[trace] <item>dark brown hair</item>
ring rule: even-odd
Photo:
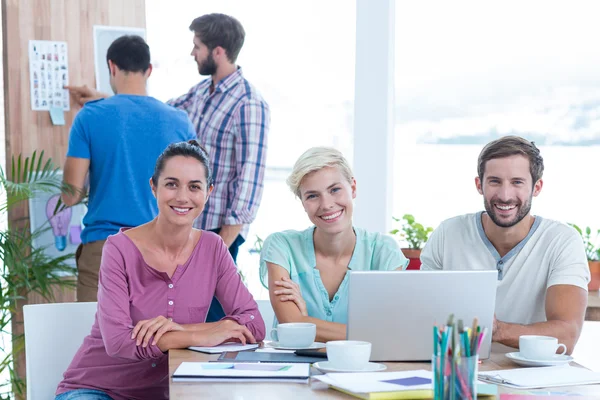
[[[521,137],[515,136],[505,136],[487,144],[481,152],[478,158],[478,176],[482,182],[487,161],[494,159],[503,158],[515,155],[522,155],[528,158],[530,166],[530,173],[534,184],[543,177],[544,166],[543,159],[538,148],[531,142]]]
[[[225,49],[228,58],[231,63],[235,62],[244,43],[245,35],[244,28],[238,20],[225,14],[214,13],[201,16],[193,20],[189,28],[201,41],[211,51],[218,46]]]
[[[213,182],[211,165],[208,153],[204,147],[199,144],[196,140],[188,140],[190,141],[170,144],[157,159],[154,172],[152,179],[153,185],[157,187],[158,179],[164,168],[166,161],[176,156],[191,157],[196,159],[205,166],[207,185],[209,188]]]
[[[118,38],[112,42],[107,51],[106,59],[111,61],[121,70],[125,72],[131,72],[136,73],[140,72],[145,73],[148,69],[150,65],[150,52],[149,47],[143,38],[137,35],[126,35]]]

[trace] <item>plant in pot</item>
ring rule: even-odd
[[[581,228],[575,224],[570,223],[569,225],[576,229],[581,236],[583,240],[590,271],[591,279],[588,285],[588,291],[596,291],[600,289],[600,247],[599,243],[600,233],[600,229],[594,232],[591,227]]]
[[[420,269],[420,253],[429,236],[433,231],[433,227],[425,227],[420,223],[416,222],[414,216],[410,214],[406,214],[400,219],[393,217],[394,221],[403,223],[399,229],[394,229],[389,233],[399,236],[401,240],[407,244],[409,248],[402,248],[402,252],[409,261],[408,270],[416,270]]]
[[[23,159],[20,155],[16,160],[13,156],[9,179],[0,166],[0,219],[4,220],[0,225],[0,331],[3,335],[12,336],[12,340],[0,339],[0,399],[24,398],[25,382],[18,374],[15,364],[24,347],[23,334],[18,334],[20,322],[14,317],[30,293],[36,293],[51,301],[54,295],[54,289],[67,286],[74,287],[74,280],[64,279],[65,274],[72,276],[75,270],[67,263],[74,254],[66,254],[56,257],[50,256],[44,247],[36,247],[31,244],[51,228],[48,222],[40,228],[31,231],[28,218],[11,219],[6,223],[8,212],[23,206],[23,202],[43,192],[50,193],[58,193],[62,190],[71,190],[64,187],[58,171],[50,159],[44,159],[44,154],[34,152],[32,156]]]

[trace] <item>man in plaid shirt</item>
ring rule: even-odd
[[[208,14],[197,18],[190,24],[190,30],[194,32],[192,55],[195,59],[200,74],[211,77],[195,85],[183,96],[170,100],[168,104],[187,112],[196,130],[199,141],[209,152],[213,165],[214,189],[203,212],[195,223],[195,227],[216,232],[222,237],[235,261],[239,246],[244,242],[250,224],[255,218],[262,196],[270,113],[268,105],[252,85],[243,77],[241,69],[235,63],[244,42],[245,33],[243,27],[235,18],[222,14]]]

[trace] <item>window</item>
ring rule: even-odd
[[[300,203],[287,188],[285,181],[296,159],[309,147],[320,145],[334,146],[350,157],[352,150],[352,131],[354,84],[355,28],[355,1],[338,0],[325,2],[315,0],[292,2],[271,0],[258,2],[217,0],[200,2],[193,0],[170,1],[148,0],[146,4],[147,22],[147,37],[151,50],[154,68],[149,84],[150,94],[164,101],[184,93],[201,79],[191,55],[193,35],[188,28],[193,18],[207,13],[218,12],[235,16],[246,30],[246,40],[237,62],[243,68],[245,77],[259,90],[271,107],[271,125],[263,197],[258,215],[238,256],[238,263],[255,298],[268,298],[268,293],[263,289],[258,276],[258,255],[249,252],[258,237],[265,239],[270,233],[287,229],[303,229],[311,225]]]
[[[533,140],[540,148],[545,161],[544,187],[539,197],[533,200],[532,213],[548,218],[600,228],[600,213],[596,212],[598,187],[596,176],[600,139],[600,52],[594,51],[598,29],[595,16],[600,12],[600,4],[590,1],[555,2],[527,1],[482,2],[461,0],[450,2],[432,1],[396,2],[396,143],[398,155],[396,159],[395,216],[411,212],[418,220],[435,227],[446,218],[483,209],[483,202],[474,185],[478,155],[484,144],[503,135],[514,134]]]

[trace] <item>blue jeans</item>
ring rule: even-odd
[[[76,389],[60,394],[55,397],[55,400],[113,400],[110,396],[103,392],[98,390],[88,389]]]
[[[221,305],[214,296],[211,305],[207,314],[206,322],[215,322],[221,320],[225,315]],[[234,262],[236,262],[236,260],[239,248],[246,240],[239,234],[235,240],[229,248],[229,251],[232,257]],[[217,228],[217,229],[210,230],[218,234],[221,228]]]

